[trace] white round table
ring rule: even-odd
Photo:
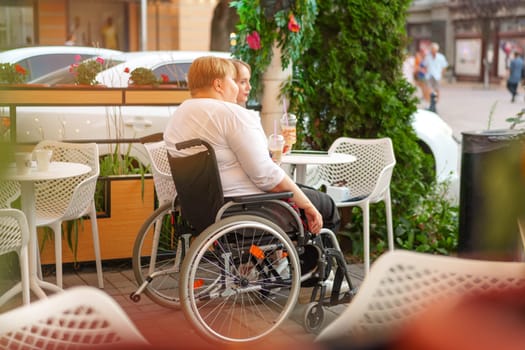
[[[356,160],[355,156],[348,154],[332,152],[310,152],[300,153],[300,151],[296,152],[292,152],[283,156],[281,164],[290,164],[296,166],[296,177],[295,181],[300,184],[305,184],[306,178],[306,167],[308,164],[315,165],[338,164],[349,163]]]
[[[15,180],[20,182],[21,186],[21,210],[25,213],[28,223],[30,233],[29,246],[30,278],[30,283],[31,289],[38,297],[42,298],[47,297],[41,288],[53,291],[62,291],[59,287],[51,283],[42,280],[38,278],[37,269],[38,260],[37,258],[38,240],[35,222],[35,204],[34,183],[37,181],[45,181],[78,176],[86,174],[90,172],[91,168],[86,165],[78,163],[62,162],[51,162],[47,171],[38,171],[34,162],[28,174],[23,175],[17,174],[16,165],[9,166],[2,177],[7,180]]]

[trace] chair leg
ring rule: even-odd
[[[30,288],[29,271],[30,267],[29,266],[28,247],[22,247],[19,253],[19,261],[21,276],[22,296],[23,304],[26,305],[30,303]]]
[[[385,203],[386,216],[387,224],[387,235],[389,250],[392,251],[394,250],[394,242],[393,231],[392,210],[391,205],[390,190],[388,190],[386,194]]]
[[[101,258],[99,238],[98,231],[98,227],[96,214],[96,210],[94,201],[92,201],[91,208],[89,215],[91,223],[94,249],[96,266],[98,283],[99,288],[103,289],[104,287],[103,274],[102,269]]]
[[[363,241],[364,245],[363,250],[364,259],[365,277],[368,273],[370,268],[370,230],[369,207],[368,203],[362,207],[363,212]]]
[[[61,227],[62,221],[57,221],[49,225],[52,230],[54,234],[55,246],[55,256],[56,278],[56,282],[58,287],[63,288],[62,260],[62,232]]]

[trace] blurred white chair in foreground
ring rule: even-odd
[[[18,256],[20,271],[21,281],[13,286],[0,297],[0,306],[13,297],[22,289],[22,299],[24,304],[29,304],[30,300],[29,264],[28,250],[29,232],[27,221],[23,212],[17,209],[0,209],[0,256],[12,252],[16,252]]]
[[[89,214],[92,232],[98,282],[100,288],[104,288],[103,279],[97,220],[94,198],[99,171],[99,154],[97,145],[93,143],[80,144],[46,140],[37,144],[35,149],[48,149],[53,151],[51,161],[62,162],[72,162],[84,164],[91,167],[91,171],[83,176],[55,180],[36,182],[35,187],[36,209],[36,223],[37,227],[47,226],[53,230],[55,237],[55,253],[57,285],[62,288],[62,222],[81,218]]]
[[[348,153],[356,157],[356,161],[349,163],[319,166],[318,170],[317,181],[328,186],[343,186],[349,189],[350,199],[336,202],[338,208],[354,206],[361,207],[363,214],[363,247],[365,274],[368,272],[370,264],[370,220],[369,216],[370,204],[377,203],[382,200],[385,204],[388,246],[390,250],[394,250],[394,244],[390,189],[390,182],[394,167],[396,163],[392,142],[390,138],[367,139],[359,139],[344,137],[339,137],[330,147],[328,152]],[[309,175],[314,178],[314,175]]]
[[[525,265],[521,262],[506,262],[465,259],[439,255],[434,255],[401,250],[397,250],[383,254],[376,260],[370,272],[363,281],[356,295],[343,313],[320,333],[316,340],[320,342],[338,342],[347,343],[353,339],[372,339],[376,340],[393,335],[408,321],[433,305],[439,305],[440,301],[446,301],[453,297],[463,296],[478,292],[499,292],[525,286]]]
[[[0,348],[5,349],[108,349],[116,347],[123,349],[143,346],[147,347],[148,343],[119,305],[106,293],[95,288],[83,286],[69,289],[33,303],[4,313],[0,315]]]

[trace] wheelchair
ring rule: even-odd
[[[324,228],[319,235],[312,235],[306,229],[299,211],[291,205],[292,192],[268,193],[224,198],[214,150],[208,143],[198,138],[176,144],[177,150],[198,147],[199,152],[186,157],[172,158],[166,151],[177,192],[175,200],[158,208],[142,226],[137,236],[133,252],[133,269],[140,287],[130,295],[132,301],[139,302],[143,291],[157,303],[183,311],[186,318],[200,334],[212,341],[241,343],[261,339],[276,330],[291,314],[298,300],[301,287],[313,287],[303,318],[305,329],[310,332],[318,332],[324,320],[323,307],[349,302],[356,292],[352,286],[346,263],[334,233]]]

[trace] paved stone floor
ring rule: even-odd
[[[156,349],[218,349],[216,343],[212,346],[199,337],[186,320],[181,310],[170,309],[156,304],[144,294],[139,303],[132,302],[128,296],[136,289],[136,283],[129,263],[104,263],[104,291],[114,298],[124,310],[140,331],[152,345]],[[310,290],[305,288],[301,290],[300,300],[290,318],[284,323],[282,327],[257,345],[258,350],[265,349],[274,349],[285,346],[296,350],[300,344],[303,349],[316,348],[314,343],[315,335],[304,331],[302,319],[305,306],[309,300]],[[76,286],[97,286],[96,270],[90,266],[82,266],[81,270],[76,271],[67,265],[64,270],[64,289]],[[347,304],[342,304],[325,309],[325,319],[323,327],[330,323],[346,308]],[[363,278],[363,265],[350,265],[349,269],[354,286],[358,286]],[[21,298],[17,297],[1,308],[0,312],[20,306]],[[50,273],[46,273],[44,268],[45,280],[54,283],[55,277]],[[228,349],[236,348],[240,349],[247,348],[247,346],[235,346],[229,345],[224,347]]]

